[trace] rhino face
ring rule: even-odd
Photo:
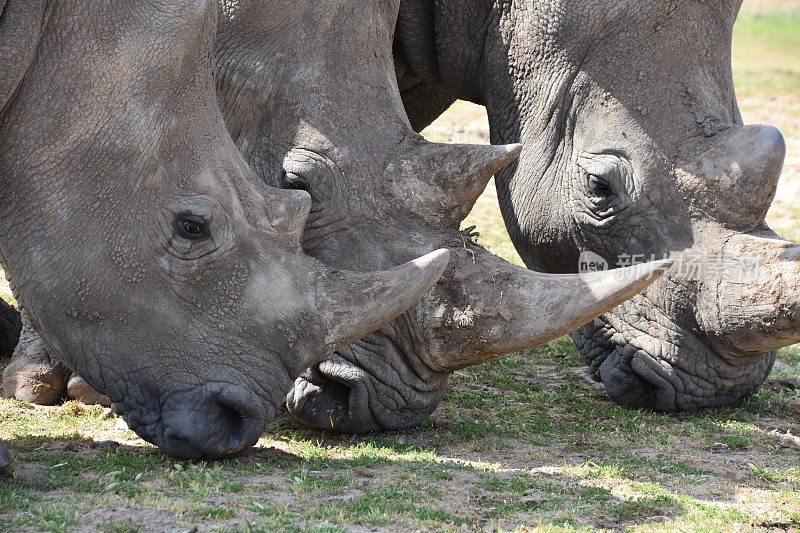
[[[211,68],[217,4],[209,0],[174,2],[55,2],[43,28],[35,61],[1,115],[0,144],[2,258],[29,316],[51,349],[114,402],[114,408],[138,434],[176,458],[221,457],[255,444],[297,375],[331,351],[385,324],[414,303],[436,282],[448,259],[444,250],[387,273],[357,274],[329,269],[302,253],[298,241],[311,205],[307,192],[268,189],[250,172],[226,131],[216,100]]]
[[[800,341],[798,248],[774,235],[763,221],[774,195],[786,150],[780,132],[768,126],[743,126],[735,98],[730,67],[731,30],[741,1],[715,2],[614,2],[603,12],[584,2],[541,2],[531,10],[517,10],[508,18],[515,21],[514,28],[501,22],[490,54],[508,54],[511,73],[529,65],[530,73],[513,79],[499,73],[497,85],[487,90],[491,120],[498,140],[520,140],[527,145],[516,168],[506,171],[497,181],[507,222],[517,249],[530,267],[557,272],[574,272],[584,251],[602,256],[611,266],[652,257],[673,256],[679,263],[647,291],[578,331],[573,336],[595,375],[618,403],[664,410],[683,410],[727,404],[756,390],[771,369],[775,349]],[[518,107],[511,118],[505,104],[511,94]]]
[[[459,232],[459,226],[494,173],[517,157],[520,146],[445,146],[427,142],[413,132],[403,111],[394,71],[391,45],[399,1],[365,3],[352,0],[337,0],[320,5],[289,1],[223,1],[217,51],[219,96],[229,129],[249,164],[271,185],[308,191],[314,201],[302,241],[304,249],[328,265],[364,271],[440,247],[450,248],[452,262],[443,279],[424,300],[387,326],[343,349],[299,379],[288,399],[289,411],[301,422],[316,427],[358,431],[405,427],[423,421],[441,400],[447,372],[554,338],[604,309],[612,307],[654,280],[652,265],[626,280],[602,275],[590,278],[544,276],[506,263],[474,244],[470,235]]]

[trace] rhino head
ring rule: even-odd
[[[442,280],[421,302],[387,326],[340,350],[300,378],[287,399],[291,415],[309,426],[355,432],[406,427],[424,420],[441,400],[448,372],[556,338],[635,293],[653,281],[665,264],[649,265],[628,279],[603,273],[588,277],[543,275],[508,264],[475,244],[459,227],[494,173],[517,158],[521,146],[452,146],[430,143],[414,133],[402,108],[392,58],[392,41],[399,1],[368,2],[336,0],[317,5],[288,0],[223,0],[217,49],[219,97],[229,130],[251,167],[272,186],[308,191],[314,201],[303,239],[303,249],[323,262],[341,269],[368,270],[441,247],[449,248],[452,260]]]
[[[670,411],[725,405],[756,390],[771,370],[776,349],[800,341],[800,248],[774,234],[763,221],[775,193],[785,153],[784,139],[773,126],[743,126],[730,74],[732,29],[741,0],[671,2],[615,0],[600,4],[574,0],[531,1],[517,0],[480,12],[447,10],[447,2],[436,3],[438,60],[445,83],[464,96],[487,105],[494,142],[521,142],[526,145],[517,165],[503,170],[496,181],[506,222],[515,245],[529,267],[549,272],[575,272],[582,253],[593,252],[612,265],[642,258],[673,256],[679,264],[648,290],[573,334],[594,375],[618,403]],[[464,51],[456,45],[478,42]]]
[[[331,269],[304,254],[298,243],[312,204],[306,192],[268,188],[249,170],[227,132],[216,99],[212,68],[217,3],[207,0],[175,2],[92,1],[48,2],[9,0],[3,4],[0,40],[4,72],[20,73],[1,109],[0,133],[0,257],[11,277],[15,293],[50,349],[113,401],[113,407],[139,435],[176,458],[222,457],[254,444],[298,375],[328,353],[384,325],[415,302],[436,282],[449,257],[444,249],[388,272],[361,274]]]

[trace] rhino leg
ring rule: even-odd
[[[393,342],[379,333],[375,333],[337,352],[321,363],[309,369],[298,379],[287,397],[287,408],[292,418],[301,425],[315,429],[349,433],[361,433],[408,428],[425,422],[442,400],[447,382],[447,373],[434,372],[413,364]]]
[[[22,322],[19,312],[11,305],[0,299],[0,359],[5,359],[11,357],[14,349],[18,343],[22,329]]]
[[[67,382],[70,371],[62,362],[51,356],[42,340],[32,327],[23,308],[21,313],[22,323],[22,331],[10,364],[3,372],[3,396],[26,400],[39,405],[54,405],[66,396]]]
[[[0,440],[0,474],[4,473],[4,470],[8,468],[12,463],[12,458],[9,451],[7,449]]]
[[[72,400],[75,400],[87,405],[100,405],[106,407],[111,407],[111,401],[108,396],[99,392],[95,389],[79,375],[73,373],[70,378],[67,385],[67,397]]]

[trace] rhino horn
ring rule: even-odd
[[[729,226],[752,228],[759,226],[764,220],[776,194],[786,154],[786,143],[780,131],[772,126],[756,125],[731,127],[710,139],[707,151],[690,163],[684,165],[678,170],[679,181],[694,209],[703,217],[710,216]],[[741,198],[748,198],[746,203],[741,203]]]
[[[721,273],[717,279],[706,280],[702,285],[704,292],[698,315],[701,325],[715,348],[722,353],[750,356],[761,354],[800,342],[800,245],[783,239],[769,230],[760,230],[748,234],[740,233],[729,238],[725,244],[723,260],[728,264],[748,267],[733,273]]]
[[[494,359],[503,354],[533,347],[565,335],[641,292],[663,275],[672,264],[671,260],[656,261],[623,269],[582,274],[546,274],[525,269],[512,265],[484,251],[475,251],[474,268],[460,268],[448,290],[453,291],[441,299],[433,324],[434,329],[446,334],[436,336],[440,342],[426,363],[437,371],[450,372]],[[461,302],[460,307],[451,302]]]
[[[326,268],[316,282],[316,306],[317,314],[327,332],[324,342],[325,346],[314,358],[311,363],[305,362],[298,372],[322,359],[325,355],[378,329],[412,307],[436,284],[449,262],[450,254],[446,249],[440,249],[390,270],[380,272],[358,273]]]
[[[410,156],[402,161],[402,177],[415,176],[407,183],[393,183],[394,193],[415,212],[419,213],[430,223],[439,223],[441,228],[457,227],[470,212],[490,180],[496,173],[516,160],[523,149],[521,144],[497,145],[440,144],[427,142],[415,147]]]

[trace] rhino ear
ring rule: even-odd
[[[294,243],[301,244],[306,223],[312,206],[311,196],[306,191],[289,189],[276,189],[270,188],[268,194],[264,195],[265,203],[271,218],[270,224],[283,234],[288,236]]]
[[[502,145],[479,145],[423,143],[413,150],[403,162],[402,174],[405,184],[393,183],[393,193],[399,196],[430,223],[434,223],[441,228],[450,227],[458,228],[459,224],[470,212],[491,178],[499,171],[516,160],[522,151],[522,144]]]
[[[34,57],[46,19],[45,12],[47,0],[0,0],[0,74],[0,109],[4,108],[6,104],[17,88]]]

